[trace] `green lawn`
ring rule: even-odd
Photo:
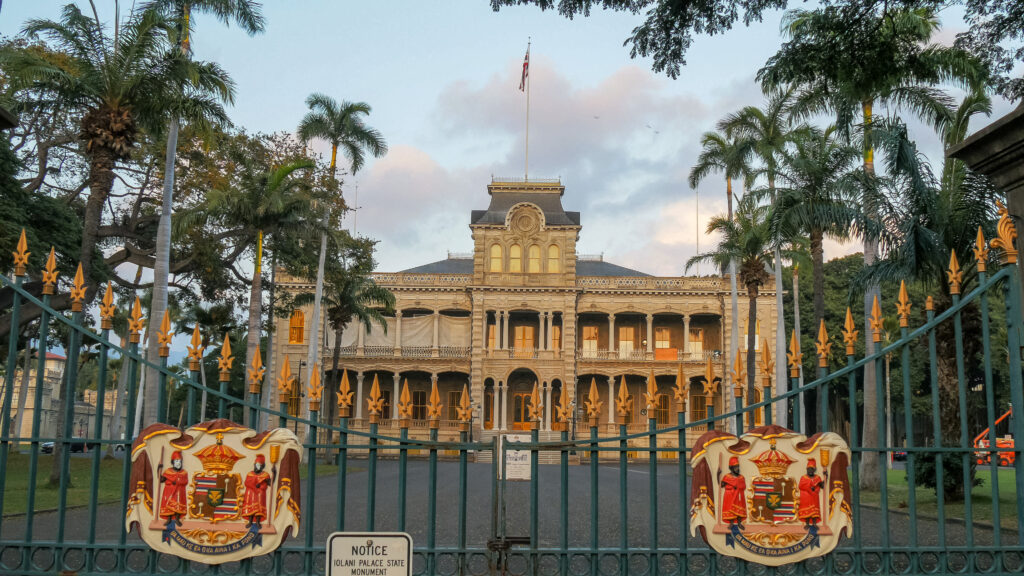
[[[1002,469],[998,471],[1000,524],[1005,528],[1018,529],[1015,484],[1015,471],[1011,469]],[[993,506],[991,478],[991,470],[978,468],[977,477],[984,482],[979,486],[975,486],[971,494],[972,516],[975,522],[991,524],[993,520]],[[888,475],[888,502],[890,510],[908,511],[909,499],[909,488],[904,470],[889,470]],[[918,486],[915,492],[918,515],[938,517],[938,498],[932,489]],[[963,501],[946,501],[944,505],[946,518],[965,518],[965,505]],[[863,491],[860,496],[862,503],[876,506],[880,504],[880,492]]]
[[[6,484],[4,492],[4,515],[25,513],[27,507],[29,466],[30,460],[27,454],[12,453],[9,457],[6,475]],[[75,455],[70,459],[70,466],[72,486],[68,491],[67,506],[88,505],[90,494],[92,457],[86,458]],[[122,474],[122,459],[103,459],[100,464],[100,476],[98,494],[99,504],[119,503],[121,498]],[[35,512],[57,509],[59,489],[47,486],[53,456],[40,454],[38,463],[37,488],[35,494]],[[332,476],[337,474],[337,465],[318,464],[317,469],[317,476]],[[307,466],[303,463],[300,467],[300,476],[305,479]],[[349,473],[359,471],[350,465]]]

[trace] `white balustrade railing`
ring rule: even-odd
[[[439,346],[439,356],[442,358],[468,358],[471,354],[472,349],[471,346]]]

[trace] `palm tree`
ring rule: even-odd
[[[298,128],[298,135],[305,144],[316,138],[325,140],[331,144],[331,160],[329,168],[332,180],[337,184],[337,155],[340,147],[350,163],[350,170],[353,175],[363,166],[367,150],[375,157],[382,157],[387,151],[386,141],[378,131],[364,124],[362,117],[370,114],[371,108],[367,103],[342,101],[341,105],[331,97],[321,93],[314,93],[307,98],[306,103],[310,110],[302,120]],[[314,306],[311,325],[315,335],[320,325],[321,305],[327,244],[327,233],[321,235],[321,241],[315,289]],[[309,338],[307,382],[318,359],[318,337]]]
[[[856,129],[861,132],[864,176],[869,184],[875,179],[873,123],[876,104],[909,110],[919,117],[937,126],[945,115],[947,98],[933,86],[946,83],[977,88],[984,80],[984,73],[979,63],[962,50],[931,44],[931,37],[938,28],[936,14],[929,9],[887,11],[884,16],[877,12],[851,22],[834,6],[811,11],[797,10],[787,12],[784,18],[785,33],[791,38],[758,72],[757,79],[766,87],[797,86],[800,91],[792,111],[795,116],[806,117],[823,113],[833,113],[838,128],[850,137]],[[864,419],[862,446],[879,446],[874,364],[864,366]],[[864,339],[867,355],[874,352],[869,321],[871,304],[880,294],[878,284],[869,284],[864,294]],[[882,476],[876,459],[864,458],[861,464],[861,486],[867,489],[880,489]],[[864,241],[864,263],[871,266],[878,257],[878,239],[866,234]],[[876,218],[878,198],[868,186],[861,201],[869,217]],[[860,28],[854,33],[850,29],[853,25]]]
[[[747,139],[751,142],[753,153],[761,163],[759,174],[766,177],[771,201],[775,201],[775,182],[778,174],[780,154],[790,137],[789,109],[792,101],[792,90],[778,90],[770,92],[768,100],[764,109],[753,106],[748,106],[720,121],[718,127],[727,134]],[[776,245],[774,257],[776,267],[774,271],[775,293],[777,311],[776,320],[776,351],[786,350],[786,336],[784,310],[780,246]],[[785,362],[776,362],[776,380],[779,393],[786,392],[787,386]],[[786,407],[782,402],[776,406],[778,422],[785,423],[788,419]]]
[[[717,232],[722,236],[718,246],[712,251],[692,257],[687,263],[687,270],[700,262],[710,262],[724,272],[731,262],[738,262],[738,277],[746,289],[748,298],[747,341],[747,404],[756,402],[755,381],[757,375],[755,362],[756,352],[757,300],[760,288],[769,281],[768,270],[772,268],[775,245],[770,226],[771,213],[767,207],[758,205],[753,196],[746,196],[740,202],[734,219],[718,216],[710,220],[707,229],[708,233]]]
[[[151,0],[143,5],[143,10],[152,9],[158,11],[174,24],[175,34],[174,43],[181,59],[187,61],[191,59],[191,30],[194,13],[210,13],[227,25],[233,21],[247,34],[252,35],[263,31],[264,25],[259,3],[249,0]],[[167,143],[162,196],[156,242],[153,275],[153,298],[150,310],[150,317],[161,318],[167,306],[171,239],[171,222],[177,145],[179,128],[179,114],[172,114],[167,132]],[[157,357],[159,342],[152,338],[148,343],[150,357]],[[150,368],[147,381],[156,383],[157,379],[157,370]],[[146,422],[154,422],[155,406],[152,411],[147,408]],[[184,85],[180,93],[185,94]]]
[[[219,339],[223,333],[236,331],[237,325],[234,315],[234,309],[232,305],[227,303],[217,303],[207,307],[202,306],[198,303],[194,303],[184,310],[178,322],[178,334],[189,335],[198,325],[201,337],[201,344],[204,354],[201,360],[205,359],[205,354],[212,351],[209,347],[214,337]],[[203,387],[201,397],[199,422],[206,421],[207,399],[207,386],[205,366],[201,365],[200,376]]]
[[[729,137],[713,132],[706,132],[701,139],[702,151],[689,174],[689,184],[692,189],[696,189],[700,182],[712,173],[723,173],[726,183],[727,205],[727,217],[730,222],[733,218],[733,180],[742,178],[745,184],[751,171],[749,162],[752,152],[752,141],[735,137]],[[736,271],[736,262],[730,262],[727,269],[730,277],[731,320],[729,358],[735,358],[739,351],[738,298]]]

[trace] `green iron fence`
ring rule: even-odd
[[[124,457],[112,475],[100,448],[114,444],[128,451],[134,434],[135,401],[127,401],[126,439],[105,437],[105,411],[97,408],[86,455],[72,455],[73,424],[68,417],[54,439],[41,436],[41,394],[35,394],[30,435],[11,430],[18,338],[9,339],[0,431],[0,574],[197,574],[315,574],[324,571],[324,542],[331,531],[408,530],[414,537],[414,574],[819,574],[1024,573],[1024,530],[1006,524],[999,504],[1006,496],[1014,519],[1024,518],[1024,463],[1019,448],[998,445],[994,423],[998,415],[993,389],[1008,383],[1013,406],[1022,406],[1020,297],[1013,229],[1004,215],[994,247],[1001,248],[1005,265],[990,275],[985,269],[990,256],[982,238],[976,251],[974,289],[960,296],[961,274],[954,258],[950,268],[952,304],[940,312],[928,304],[925,324],[910,327],[910,303],[903,289],[899,301],[900,337],[881,347],[881,311],[876,307],[871,336],[880,348],[866,358],[855,358],[856,329],[849,315],[843,333],[847,348],[845,368],[828,372],[831,342],[822,326],[816,350],[821,360],[817,379],[801,387],[794,377],[789,392],[771,398],[770,365],[762,366],[768,379],[764,399],[720,414],[689,422],[682,401],[676,426],[659,427],[652,417],[645,432],[631,433],[621,424],[618,436],[598,436],[596,389],[589,399],[590,433],[571,440],[566,426],[558,441],[541,441],[536,425],[541,410],[536,392],[531,403],[534,425],[527,442],[470,441],[471,412],[467,390],[462,395],[458,441],[439,441],[438,424],[442,408],[435,389],[429,408],[429,437],[411,439],[408,400],[404,399],[398,437],[378,430],[379,390],[369,396],[371,423],[367,430],[348,425],[352,395],[345,379],[339,392],[340,418],[336,423],[323,422],[314,408],[307,419],[260,407],[260,393],[270,393],[259,365],[251,367],[249,400],[229,396],[225,382],[205,390],[218,401],[218,416],[225,417],[231,405],[246,408],[253,422],[260,416],[310,427],[303,447],[306,460],[301,530],[276,552],[237,563],[209,566],[155,552],[124,530],[124,510],[129,497],[130,458]],[[773,569],[720,555],[690,535],[689,431],[735,424],[741,431],[758,411],[770,425],[775,404],[785,401],[798,423],[801,407],[794,399],[810,389],[819,392],[818,423],[846,422],[851,453],[853,533],[829,556]],[[86,292],[80,275],[71,286],[71,316],[50,307],[57,280],[52,264],[27,288],[25,246],[21,245],[14,277],[0,276],[11,297],[5,304],[12,334],[19,334],[31,319],[39,353],[34,390],[43,391],[46,351],[63,347],[68,356],[61,400],[73,412],[80,350],[87,344],[98,348],[96,406],[105,407],[112,354],[128,363],[127,399],[137,395],[139,367],[157,368],[158,414],[166,414],[169,378],[188,388],[184,425],[197,423],[196,398],[203,389],[195,361],[187,379],[168,370],[165,350],[158,365],[147,363],[138,351],[144,321],[136,298],[130,321],[130,344],[125,349],[110,340],[113,305],[109,286],[100,307],[100,331],[85,325],[82,304]],[[960,437],[927,446],[915,444],[911,433],[906,445],[862,445],[857,373],[877,370],[875,424],[878,439],[886,437],[882,357],[898,356],[906,430],[913,430],[911,401],[927,401],[934,438],[942,438],[943,391],[940,387],[937,339],[952,333]],[[918,470],[925,461],[935,460],[938,485],[944,484],[944,461],[959,460],[963,485],[971,486],[971,461],[980,457],[968,438],[967,394],[979,385],[983,391],[989,444],[984,451],[989,506],[981,513],[973,506],[980,497],[968,488],[954,515],[940,490],[933,510],[919,509]],[[893,502],[888,488],[873,494],[858,487],[863,461],[873,459],[884,472],[890,456],[906,453],[906,509]],[[41,448],[48,442],[58,443],[61,474],[53,510],[39,512]],[[529,451],[530,481],[516,482],[499,477],[499,464],[510,450]],[[983,380],[975,385],[966,376],[965,338],[980,346]],[[927,375],[913,374],[911,358],[922,345],[927,349]],[[105,483],[120,484],[120,501],[111,503],[100,496]],[[69,506],[70,482],[87,491],[82,505]],[[72,459],[88,461],[88,477],[72,479]],[[572,407],[564,399],[557,414],[561,423],[574,417]],[[803,357],[795,340],[787,357],[793,370]],[[1024,438],[1024,418],[1012,418],[1013,437]],[[1014,469],[999,468],[1000,454],[1013,453]],[[962,324],[966,314],[977,320],[977,330],[965,334]],[[156,335],[166,347],[171,338],[166,321]],[[53,341],[57,332],[70,334],[66,343]],[[993,300],[1005,307],[998,315],[990,310]],[[716,381],[710,362],[704,380]],[[317,461],[332,463],[337,469],[318,468]],[[542,454],[558,464],[540,465]],[[685,401],[684,384],[674,392]],[[675,445],[658,445],[668,437]]]

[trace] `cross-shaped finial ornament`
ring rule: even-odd
[[[400,395],[398,407],[400,422],[400,427],[408,428],[412,417],[412,408],[411,395],[408,384],[408,379],[406,378],[403,383],[403,387]]]
[[[592,378],[587,401],[585,401],[585,405],[590,423],[590,427],[595,427],[600,416],[600,413],[603,403],[599,398],[596,382],[596,378]]]
[[[911,303],[907,292],[905,280],[901,280],[901,284],[897,301],[897,310],[899,317],[899,323],[901,328],[909,327],[909,316],[911,308]]]
[[[646,391],[644,393],[644,400],[647,407],[649,418],[654,418],[654,410],[657,406],[659,396],[658,387],[653,369],[651,370],[647,379]]]
[[[951,255],[949,265],[947,272],[948,281],[950,285],[950,295],[960,295],[962,279],[962,272],[958,263],[955,249],[951,251]]]
[[[824,319],[823,317],[820,322],[818,337],[815,343],[816,348],[819,361],[819,368],[828,368],[828,357],[831,351],[832,344],[828,336]]]
[[[367,400],[368,406],[368,410],[370,414],[370,423],[377,423],[382,414],[384,401],[379,384],[378,376],[375,373],[369,397]]]
[[[847,306],[846,316],[842,333],[846,349],[847,356],[853,356],[855,352],[855,348],[859,332],[853,318],[851,308]]]
[[[100,305],[101,329],[108,330],[112,328],[115,309],[113,302],[113,291],[111,282],[108,281],[106,289]]]
[[[626,419],[631,412],[632,408],[625,375],[620,377],[619,390],[615,402],[616,413],[618,413],[620,424],[625,424]]]
[[[877,294],[874,297],[873,301],[871,317],[869,321],[872,331],[873,343],[880,343],[882,340],[882,335],[884,331],[884,321]]]
[[[157,338],[159,346],[158,351],[159,357],[165,358],[169,356],[169,347],[174,334],[171,328],[169,315],[169,311],[165,309],[159,330],[157,332]]]
[[[354,393],[351,389],[347,370],[342,369],[342,376],[338,391],[336,393],[340,417],[346,418],[350,417],[351,405],[352,407]]]
[[[218,361],[219,375],[219,381],[224,382],[230,381],[230,373],[233,363],[233,358],[230,345],[229,335],[226,331],[224,338],[220,357]]]
[[[26,276],[27,268],[28,258],[31,253],[27,251],[28,246],[26,236],[25,229],[22,228],[16,251],[12,253],[14,258],[14,273],[16,277]]]
[[[53,247],[51,247],[43,273],[42,279],[44,283],[43,290],[43,295],[53,295],[55,292],[55,285],[58,275],[55,258],[55,251]]]
[[[72,312],[81,312],[86,290],[81,262],[79,264],[73,280],[73,284],[70,291],[70,298],[72,302]]]
[[[438,428],[443,406],[441,402],[436,380],[433,380],[432,385],[431,392],[427,409],[431,428]]]
[[[319,412],[321,403],[323,387],[318,363],[314,362],[312,368],[307,390],[307,394],[309,402],[309,410]]]
[[[285,353],[280,372],[277,378],[277,385],[279,396],[279,403],[284,404],[288,403],[294,379],[291,373],[289,356]]]
[[[195,324],[190,343],[187,347],[189,362],[189,370],[194,372],[199,370],[205,347],[202,344],[202,340],[198,324]]]
[[[136,296],[128,321],[129,337],[129,341],[132,343],[139,343],[142,330],[145,322],[142,316],[140,298]],[[79,267],[79,274],[81,270],[81,267]]]
[[[801,364],[802,366],[803,356],[795,330],[793,330],[790,342],[789,351],[787,355],[787,358],[790,370],[790,378],[798,378]]]
[[[976,260],[978,272],[985,272],[989,254],[989,250],[985,240],[982,227],[979,225],[975,246],[973,250]]]
[[[261,355],[260,349],[257,347],[250,367],[247,374],[248,378],[250,395],[259,395],[261,392],[263,379],[265,375],[266,369],[263,365]]]
[[[689,390],[689,384],[685,377],[682,364],[681,362],[677,368],[676,385],[673,389],[673,393],[677,408],[677,412],[685,412],[687,399]]]

